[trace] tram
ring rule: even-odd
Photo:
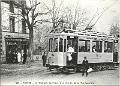
[[[82,69],[82,65],[81,65],[84,58],[85,57],[87,57],[87,59],[91,68],[93,68],[95,70],[101,70],[110,69],[114,67],[114,63],[117,63],[116,59],[115,61],[113,55],[113,50],[114,46],[113,46],[115,38],[113,36],[109,36],[103,33],[98,32],[90,30],[84,30],[80,31],[68,29],[67,28],[64,32],[58,33],[51,33],[49,36],[49,52],[47,56],[47,63],[50,70],[56,70],[60,72],[67,72],[72,71],[76,72],[77,71],[81,71]],[[68,52],[69,46],[70,45],[73,49],[73,51],[72,52]],[[71,60],[68,54],[71,53]]]

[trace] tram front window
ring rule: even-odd
[[[54,41],[54,45],[52,46],[55,46],[54,49],[55,52],[58,52],[58,38],[55,38]]]
[[[63,41],[64,43],[64,53],[66,50],[66,39],[63,40],[62,38],[58,39],[59,38],[50,38],[49,41],[49,51],[52,52],[63,52]],[[59,46],[58,44],[59,42]]]
[[[79,52],[90,52],[90,41],[88,40],[79,40]]]
[[[111,42],[105,41],[104,44],[104,52],[112,52],[113,50],[112,45],[113,47],[113,42]]]
[[[63,40],[64,39],[60,38],[59,43],[59,52],[63,52]]]
[[[53,48],[53,39],[51,37],[49,40],[49,51],[52,52]]]
[[[66,52],[66,39],[64,39],[64,52]]]

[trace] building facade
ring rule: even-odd
[[[0,57],[1,59],[2,49],[2,34],[1,21],[1,0],[0,1]]]
[[[16,15],[17,16],[10,15],[13,14],[19,14],[21,13],[21,9],[16,6],[15,6],[14,2],[21,3],[27,3],[23,0],[17,0],[19,1],[15,0],[2,0],[1,2],[0,9],[1,7],[0,16],[0,42],[2,46],[0,46],[1,50],[0,49],[1,57],[1,62],[4,63],[4,62],[7,63],[16,63],[17,55],[16,55],[19,51],[22,55],[22,53],[27,53],[28,45],[29,34],[28,34],[29,32],[26,27],[26,23],[25,22],[22,18],[23,17]]]

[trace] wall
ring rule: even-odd
[[[14,30],[12,30],[13,28],[9,26],[11,26],[10,17],[12,12],[10,12],[10,4],[9,3],[1,2],[1,10],[2,8],[1,13],[3,14],[1,14],[3,19],[2,20],[2,27],[3,31],[8,31],[9,32]],[[22,17],[17,15],[18,16],[13,16],[15,20],[14,23],[15,27],[15,31],[13,32],[17,32],[22,33]],[[14,13],[19,14],[20,14],[20,12],[21,10],[17,8],[14,7],[13,10],[14,8]]]
[[[2,51],[2,34],[1,21],[1,0],[0,1],[0,59],[1,57],[2,52],[1,54]]]
[[[1,56],[1,61],[4,62],[6,61],[6,48],[5,41],[5,37],[10,36],[11,37],[24,38],[28,38],[29,36],[29,34],[23,34],[22,31],[23,31],[22,28],[22,24],[21,17],[19,16],[16,17],[17,16],[13,16],[15,17],[15,22],[14,21],[15,26],[15,30],[14,33],[10,31],[12,30],[10,29],[14,29],[9,27],[11,26],[10,23],[11,25],[10,20],[11,13],[10,10],[10,2],[8,1],[9,2],[5,1],[7,2],[1,2],[1,0],[0,0],[1,4],[0,5],[0,41],[2,41],[2,43],[0,42],[2,46],[0,46],[1,50],[0,52],[2,53]],[[11,8],[14,9],[14,13],[20,13],[20,9],[13,7],[15,8]]]

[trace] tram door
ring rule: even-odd
[[[69,66],[73,66],[77,65],[77,61],[78,49],[78,37],[72,36],[67,36],[67,65]],[[72,49],[71,50],[71,48],[72,48]]]

